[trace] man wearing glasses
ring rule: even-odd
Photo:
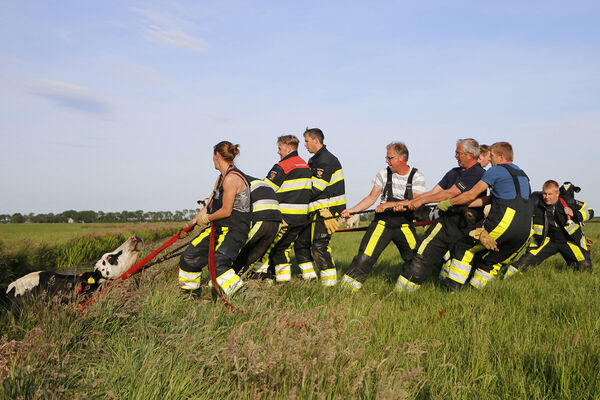
[[[377,206],[375,218],[370,225],[361,242],[358,253],[354,258],[348,270],[342,280],[342,285],[354,291],[360,290],[364,281],[370,272],[381,253],[392,240],[406,263],[410,261],[416,245],[416,237],[412,213],[406,212],[393,212],[392,207],[396,202],[417,197],[426,190],[425,183],[425,178],[422,173],[407,165],[409,153],[405,143],[395,142],[387,146],[386,160],[388,167],[379,171],[374,180],[371,192],[355,206],[342,212],[341,217],[349,218],[352,213],[363,211],[375,203],[377,198],[381,196],[381,204]]]

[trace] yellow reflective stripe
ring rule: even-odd
[[[282,214],[299,215],[304,215],[308,213],[308,209],[301,209],[303,210],[297,209],[293,209],[283,208],[284,207],[280,208]]]
[[[272,204],[258,205],[253,205],[253,207],[252,211],[254,212],[258,212],[268,210],[280,210],[280,207],[278,203],[276,204]]]
[[[580,227],[579,224],[575,223],[572,223],[565,226],[564,227],[568,234],[571,235]]]
[[[347,275],[344,275],[342,279],[342,286],[349,288],[353,291],[355,292],[361,289],[363,284],[359,282]]]
[[[263,181],[266,183],[270,186],[276,191],[279,189],[279,186],[274,183],[267,178]]]
[[[417,253],[422,255],[425,249],[429,243],[437,234],[441,229],[443,225],[439,222],[437,222],[435,227],[431,232],[422,242],[418,249]]]
[[[412,282],[406,278],[404,276],[400,275],[397,280],[396,285],[396,289],[399,291],[414,291],[420,288],[421,285]]]
[[[539,247],[532,249],[529,250],[529,252],[533,255],[537,255],[542,249],[545,246],[550,242],[550,238],[548,237],[547,236],[544,240],[544,242]]]
[[[585,202],[580,209],[579,212],[581,214],[582,218],[582,222],[587,221],[589,218],[589,208]]]
[[[577,261],[583,261],[585,258],[580,248],[574,244],[570,242],[567,242],[568,245],[571,250]]]
[[[280,264],[275,266],[276,277],[276,281],[280,282],[281,281],[290,281],[291,279],[291,265],[289,264]]]
[[[332,185],[344,179],[344,177],[343,170],[341,169],[336,171],[332,174],[329,185]]]
[[[405,236],[411,250],[415,250],[414,249],[416,245],[416,239],[413,234],[408,224],[403,224],[401,228],[401,229]]]
[[[191,242],[193,246],[197,246],[203,239],[210,235],[210,229],[211,231],[210,225],[204,229],[205,230],[201,232],[200,235]]]
[[[517,274],[520,273],[518,269],[511,265],[512,266],[509,266],[504,276],[504,278],[507,278]]]
[[[327,187],[328,183],[324,180],[314,176],[310,179],[312,179],[312,185],[320,191],[324,190]]]
[[[543,232],[543,225],[534,224],[533,227],[533,232],[536,234],[541,235]]]
[[[215,247],[215,251],[218,249],[223,242],[228,232],[229,228],[227,227],[222,227],[222,233],[220,234]]]
[[[495,239],[498,239],[509,227],[516,213],[514,209],[507,207],[505,212],[501,220],[497,226],[488,234]]]
[[[255,223],[254,223],[248,235],[248,237],[246,243],[252,239],[252,238],[260,228],[262,225],[263,221],[259,221]]]
[[[382,234],[385,228],[385,222],[383,221],[378,221],[377,225],[366,247],[365,251],[365,255],[370,256],[372,256],[374,250],[378,241]]]

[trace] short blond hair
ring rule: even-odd
[[[296,136],[292,135],[283,135],[278,137],[277,142],[278,144],[282,144],[291,146],[295,149],[298,150],[299,140]]]
[[[492,144],[490,148],[490,152],[491,151],[494,153],[503,155],[506,160],[512,162],[513,160],[513,149],[511,144],[507,142],[497,142],[493,144]]]

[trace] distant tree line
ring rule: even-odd
[[[47,214],[37,214],[31,213],[24,215],[20,213],[8,214],[0,214],[0,223],[65,223],[69,222],[82,223],[105,222],[155,222],[178,221],[184,221],[191,220],[197,213],[200,209],[185,209],[180,211],[152,211],[146,212],[142,210],[132,211],[108,212],[87,210],[83,211],[68,210],[58,214],[49,213]]]

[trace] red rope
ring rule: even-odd
[[[106,285],[106,289],[114,284],[116,284],[132,275],[145,265],[157,255],[165,249],[170,246],[179,239],[179,232],[174,235],[162,245],[149,254],[142,260],[137,263],[120,276]],[[104,289],[97,291],[96,296],[93,296],[85,302],[78,304],[78,310],[83,311],[90,305],[94,303],[97,298],[104,292]],[[188,232],[194,228],[194,226],[189,226],[182,229],[182,231]]]

